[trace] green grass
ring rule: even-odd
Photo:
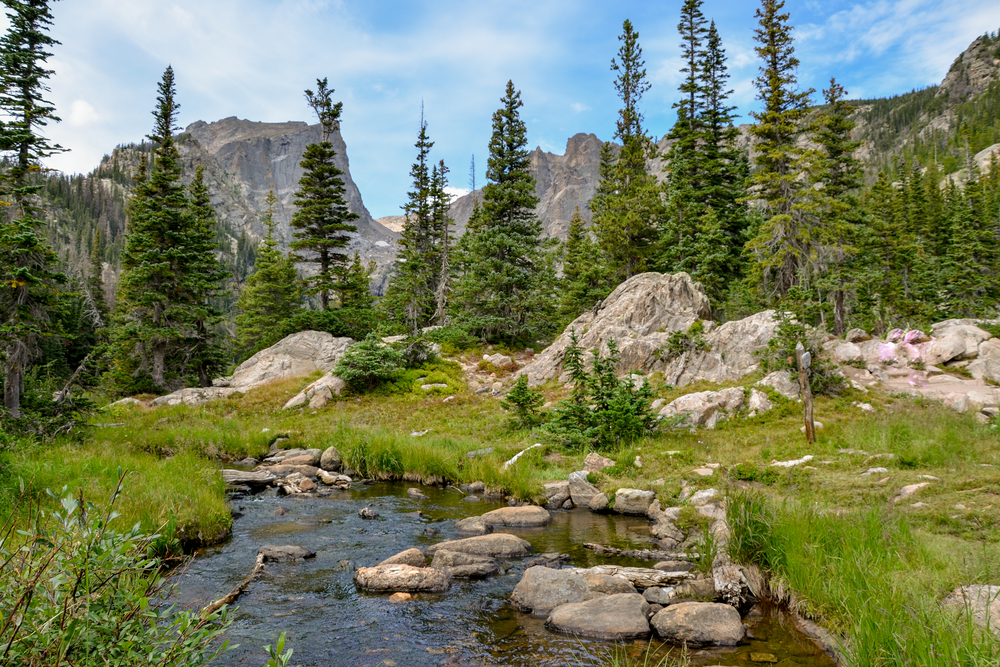
[[[851,667],[958,665],[1000,665],[1000,641],[957,614],[941,609],[937,600],[958,585],[977,583],[996,583],[988,564],[996,564],[996,546],[981,545],[981,556],[970,543],[930,548],[913,532],[905,518],[885,508],[868,507],[844,514],[828,512],[793,501],[777,502],[753,491],[730,494],[728,511],[731,530],[730,555],[739,562],[758,565],[772,576],[771,589],[778,598],[786,597],[802,614],[819,619],[850,640],[842,648]]]

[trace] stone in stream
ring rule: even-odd
[[[507,558],[522,557],[531,553],[532,548],[530,543],[514,535],[500,533],[467,538],[439,543],[427,548],[425,553],[432,555],[440,550],[445,550],[476,555]]]
[[[546,498],[545,509],[553,510],[561,508],[566,501],[570,499],[570,487],[568,481],[563,480],[559,481],[546,482],[544,486],[544,494]]]
[[[635,588],[625,579],[610,576],[565,569],[559,570],[538,566],[528,568],[512,593],[510,599],[513,606],[536,616],[544,616],[557,607],[570,603],[581,602],[605,595],[624,593],[636,593]]]
[[[330,472],[336,472],[341,470],[343,464],[341,456],[338,450],[333,445],[324,450],[320,458],[319,467],[324,470]]]
[[[263,472],[268,472],[273,475],[279,477],[284,477],[291,474],[298,473],[308,477],[316,477],[319,469],[317,467],[305,465],[289,465],[280,464],[272,466],[260,466],[255,470]]]
[[[636,593],[626,593],[604,596],[586,601],[561,605],[553,610],[546,621],[546,626],[554,630],[580,637],[608,640],[623,640],[648,637],[650,633],[648,617],[650,606],[644,598]]]
[[[434,556],[430,567],[447,570],[453,578],[483,578],[495,575],[500,572],[500,565],[494,558],[443,550],[438,550]]]
[[[552,522],[552,515],[542,506],[524,506],[500,508],[483,514],[482,518],[494,527],[514,527],[514,528],[543,526]]]
[[[410,497],[417,500],[425,500],[429,497],[422,493],[419,489],[415,488],[410,488],[406,491]]]
[[[668,606],[674,602],[675,597],[673,588],[655,587],[651,587],[644,590],[643,597],[651,604],[657,604],[663,606]]]
[[[696,568],[694,564],[687,561],[672,560],[657,562],[653,567],[653,569],[669,572],[688,572]]]
[[[375,509],[368,507],[364,507],[358,511],[358,516],[365,520],[373,520],[379,518],[379,513]]]
[[[426,558],[421,550],[416,548],[411,548],[388,558],[378,563],[379,566],[383,565],[402,564],[409,565],[415,567],[426,567],[427,563]]]
[[[606,494],[602,493],[599,493],[593,497],[587,505],[588,509],[593,512],[602,512],[607,510],[610,504],[610,502]]]
[[[624,489],[618,489],[615,495],[615,502],[614,509],[616,513],[635,515],[645,515],[650,506],[655,499],[655,492],[635,489],[622,488]]]
[[[476,481],[466,484],[460,485],[459,488],[466,493],[471,494],[481,494],[485,492],[486,488],[485,484],[481,481]]]
[[[661,639],[676,644],[691,647],[716,646],[735,646],[744,639],[745,630],[738,611],[730,605],[705,602],[687,602],[669,606],[657,613],[650,622]]]
[[[258,554],[263,554],[265,562],[292,562],[305,559],[313,558],[317,555],[314,551],[297,546],[279,546],[267,545],[262,547],[258,550]]]
[[[469,535],[486,535],[493,532],[493,525],[487,521],[484,517],[480,516],[466,518],[456,522],[456,528],[460,534]]]
[[[423,567],[415,567],[404,564],[389,564],[366,568],[362,567],[355,572],[354,581],[362,589],[371,592],[427,592],[438,593],[446,591],[450,585],[450,575],[445,570]]]
[[[547,552],[528,560],[524,562],[524,567],[528,568],[537,566],[555,569],[559,569],[563,566],[568,564],[571,559],[570,554],[551,552]]]
[[[400,592],[396,592],[390,596],[389,601],[392,603],[400,603],[409,601],[412,599],[412,595],[410,593]]]
[[[276,480],[276,476],[270,471],[253,471],[253,472],[238,470],[225,469],[220,471],[226,484],[233,486],[238,485],[244,485],[252,487],[256,487],[269,486]]]

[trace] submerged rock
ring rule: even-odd
[[[443,550],[439,550],[434,555],[431,567],[434,568],[447,570],[453,578],[483,578],[495,575],[500,572],[500,565],[494,558]]]
[[[279,546],[267,545],[262,547],[258,550],[258,554],[263,554],[265,562],[292,562],[300,560],[314,558],[317,552],[298,546]]]
[[[493,533],[493,525],[480,515],[475,517],[469,517],[456,522],[456,528],[460,534],[471,535],[485,535]],[[466,500],[471,497],[475,498],[473,495],[462,500]]]
[[[608,640],[622,640],[648,637],[650,633],[648,618],[650,606],[644,598],[636,593],[626,593],[605,596],[582,602],[565,604],[554,609],[546,620],[546,626],[557,631],[581,637]]]

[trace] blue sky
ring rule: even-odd
[[[504,2],[312,0],[70,0],[55,3],[53,36],[61,41],[52,59],[51,97],[64,121],[50,129],[50,136],[72,151],[49,160],[49,166],[69,172],[88,172],[118,144],[138,140],[150,131],[157,83],[167,63],[175,68],[181,125],[233,116],[261,121],[312,120],[302,94],[319,77],[327,77],[344,107],[342,130],[348,146],[352,173],[373,216],[398,215],[407,187],[422,99],[436,159],[447,161],[455,188],[467,188],[470,158],[475,153],[479,185],[484,177],[490,119],[510,78],[522,92],[530,146],[562,154],[569,136],[582,131],[610,140],[618,106],[609,69],[624,18],[630,18],[638,31],[652,88],[642,104],[649,132],[660,137],[670,129],[679,75],[679,39],[676,29],[681,0],[658,2],[579,0],[508,0]],[[835,75],[854,97],[887,96],[940,82],[954,58],[980,33],[1000,29],[1000,4],[996,0],[831,2],[788,0],[800,64],[800,84],[820,90]],[[752,82],[758,66],[753,50],[754,0],[705,0],[704,15],[715,19],[729,56],[734,102],[744,116],[754,105]]]

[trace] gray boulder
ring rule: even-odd
[[[514,535],[498,533],[445,542],[433,545],[425,550],[427,554],[432,555],[440,550],[445,550],[475,555],[507,558],[522,557],[531,553],[532,548],[530,543]]]
[[[349,338],[337,338],[327,332],[303,331],[288,336],[272,346],[255,354],[237,367],[230,381],[230,387],[246,390],[277,380],[308,375],[318,370],[331,372],[348,347],[355,342]]]
[[[248,471],[224,469],[220,472],[227,485],[238,485],[240,484],[252,487],[267,486],[271,485],[277,478],[271,471]]]
[[[553,609],[546,622],[546,626],[553,630],[582,637],[606,640],[623,640],[649,637],[650,633],[648,618],[650,608],[649,604],[642,596],[635,593],[626,593],[605,596],[582,602],[566,604]]]
[[[493,525],[482,516],[476,516],[457,521],[455,527],[460,534],[477,536],[491,534],[493,531]],[[469,496],[464,499],[467,500],[474,498],[479,499],[474,496]]]
[[[1000,586],[974,585],[957,588],[941,602],[945,605],[970,610],[974,622],[983,627],[988,627],[993,634],[1000,638]]]
[[[587,506],[592,512],[601,512],[605,511],[609,508],[610,502],[606,494],[602,493],[597,493],[590,501]]]
[[[790,399],[795,399],[799,397],[800,391],[799,383],[793,382],[790,371],[776,371],[769,374],[756,384],[759,386],[766,386],[771,388],[784,397]]]
[[[625,579],[611,576],[566,569],[554,569],[542,566],[534,566],[528,568],[512,593],[510,600],[513,606],[523,611],[530,612],[537,616],[545,616],[552,610],[564,604],[585,601],[599,596],[622,593],[636,593],[634,586]]]
[[[551,510],[555,510],[561,508],[566,501],[570,499],[570,486],[568,481],[553,481],[544,483],[544,493],[546,500],[545,508]]]
[[[570,473],[568,482],[569,486],[569,493],[574,505],[578,507],[588,507],[591,500],[600,493],[599,489],[588,481],[586,471],[576,471]]]
[[[362,567],[355,572],[354,581],[359,587],[366,591],[383,593],[392,592],[427,592],[438,593],[447,590],[450,585],[450,575],[446,570],[423,567],[415,567],[404,564],[388,564],[368,568]]]
[[[322,452],[318,467],[330,472],[339,472],[343,465],[342,457],[336,447],[331,446]]]
[[[692,647],[715,646],[735,646],[744,639],[745,630],[738,611],[730,605],[704,602],[689,602],[669,606],[659,612],[652,618],[651,623],[661,639],[672,643]]]
[[[280,546],[266,545],[258,549],[258,554],[263,554],[265,562],[292,562],[300,560],[314,558],[317,552],[298,546]]]
[[[645,515],[655,499],[655,492],[643,490],[623,488],[616,491],[615,498],[614,511],[621,514],[638,515]]]
[[[674,601],[675,597],[672,589],[660,587],[651,587],[644,590],[643,595],[644,599],[651,604],[657,604],[663,606],[668,606]]]
[[[427,563],[426,558],[421,550],[416,548],[411,548],[388,558],[378,563],[379,566],[384,565],[403,564],[415,567],[426,567]]]
[[[690,394],[680,397],[661,409],[659,414],[662,419],[672,419],[676,417],[683,417],[678,426],[687,428],[692,426],[713,429],[718,422],[730,415],[734,414],[745,406],[745,398],[744,389],[737,387],[715,391],[707,391]]]
[[[500,565],[494,558],[443,550],[439,550],[435,553],[431,564],[431,568],[446,569],[453,578],[483,578],[495,575],[500,572]]]
[[[543,507],[529,505],[525,506],[500,508],[483,514],[482,518],[494,527],[513,527],[518,528],[543,526],[552,522],[552,515]]]
[[[754,416],[763,414],[773,409],[773,403],[768,397],[766,393],[755,388],[750,390],[750,397],[747,403],[747,407],[749,411],[749,416]]]
[[[287,401],[283,409],[290,409],[307,406],[312,409],[318,409],[324,407],[336,396],[341,396],[346,388],[346,382],[340,378],[328,373],[309,385],[298,394]]]
[[[1000,383],[1000,339],[992,338],[980,344],[978,350],[978,358],[968,364],[967,369],[974,379]]]

